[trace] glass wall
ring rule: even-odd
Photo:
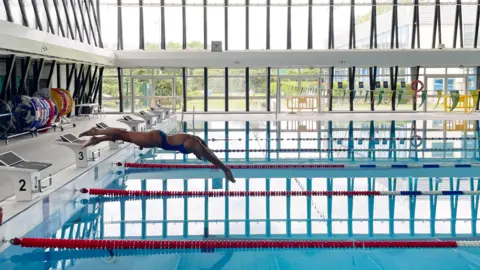
[[[181,69],[123,69],[123,94],[124,112],[136,112],[149,107],[153,99],[162,101],[180,111],[184,107],[183,100],[187,99],[185,111],[198,113],[205,112],[257,112],[314,113],[329,111],[346,112],[395,111],[399,112],[430,111],[453,113],[460,112],[473,112],[478,101],[476,68],[398,68],[377,67],[377,69],[367,67],[335,68],[331,74],[329,68],[269,68],[252,68],[245,69],[225,68],[186,68],[185,81]],[[108,69],[104,76],[104,100],[114,99],[118,100],[118,83],[116,69]],[[419,79],[421,83],[412,85],[412,81]],[[113,112],[120,107],[111,105]],[[184,96],[184,83],[186,91]]]
[[[104,112],[120,112],[120,106],[118,78],[116,69],[104,69],[103,75],[102,88],[102,104]],[[127,87],[127,91],[124,94],[124,101],[129,100],[125,97],[132,96]],[[123,105],[129,105],[128,104]]]
[[[62,20],[65,36],[72,38],[66,30],[71,27],[74,32],[73,38],[78,39],[80,35],[93,44],[94,36],[98,37],[94,16],[97,15],[101,28],[101,36],[107,48],[116,48],[115,43],[120,42],[125,50],[150,49],[162,49],[160,45],[164,43],[166,49],[203,49],[206,40],[208,50],[212,41],[223,41],[223,49],[233,50],[258,49],[282,50],[286,49],[299,50],[312,49],[384,48],[397,47],[396,36],[398,35],[398,48],[410,48],[413,44],[415,48],[431,48],[443,44],[448,48],[474,48],[475,30],[478,24],[476,3],[469,1],[462,1],[458,13],[456,1],[441,0],[438,6],[432,2],[420,0],[420,4],[415,7],[412,1],[401,2],[395,10],[391,1],[382,1],[372,8],[369,1],[354,1],[355,6],[351,8],[350,1],[334,1],[334,7],[330,9],[328,0],[315,0],[310,7],[308,1],[291,1],[290,7],[287,0],[272,0],[269,5],[263,0],[247,1],[241,0],[229,1],[226,9],[224,1],[208,0],[206,10],[202,6],[204,1],[194,0],[187,0],[185,6],[180,6],[178,1],[166,2],[161,7],[161,1],[145,0],[140,8],[138,0],[122,0],[119,9],[116,0],[103,0],[99,2],[100,10],[96,10],[96,1],[36,1],[22,1],[29,27],[38,29],[42,26],[43,31],[51,32],[51,27],[48,26],[46,12],[50,14],[54,31],[58,21]],[[28,25],[23,20],[18,0],[3,1],[0,5],[9,5],[14,23]],[[2,6],[0,13],[0,19],[7,19],[6,9]],[[395,30],[392,41],[392,18],[397,18]],[[440,11],[439,22],[435,23],[434,13]],[[354,27],[351,27],[350,14],[353,10]],[[375,38],[370,41],[371,29],[375,29]],[[374,10],[376,15],[372,27],[372,14]],[[38,20],[33,8],[34,4],[38,11]],[[418,25],[419,35],[416,33],[414,25]],[[456,30],[455,25],[456,20],[460,22]],[[118,21],[120,11],[122,21]],[[58,36],[63,31],[55,31]],[[139,22],[143,16],[143,25]],[[309,39],[309,27],[312,31]],[[60,12],[54,11],[56,6]],[[268,24],[267,13],[270,15]]]
[[[96,1],[56,0],[57,1],[29,0],[22,1],[16,0],[7,0],[0,4],[0,20],[8,20],[8,16],[7,11],[10,10],[12,20],[11,22],[53,34],[80,41],[80,34],[84,43],[88,43],[89,39],[91,45],[100,46],[99,38],[105,37],[109,40],[117,40],[116,28],[117,22],[117,15],[116,0],[102,0],[101,12],[108,14],[108,19],[104,20],[105,24],[101,24],[107,30],[101,36],[94,21],[98,20],[99,10],[97,10]],[[23,19],[22,8],[24,9],[26,21]],[[71,27],[73,35],[68,31]],[[116,49],[116,47],[108,46],[106,47]],[[132,2],[138,4],[138,0]],[[136,20],[138,23],[138,11]],[[50,17],[51,24],[47,18]],[[5,8],[7,4],[9,9]],[[59,22],[63,23],[60,26]],[[97,19],[94,15],[97,15]]]
[[[371,1],[354,0],[355,7],[351,8],[351,1],[335,1],[331,10],[329,0],[314,0],[311,6],[307,0],[291,1],[290,7],[287,0],[272,0],[268,6],[266,0],[256,0],[248,1],[248,10],[246,1],[242,0],[228,1],[228,8],[224,8],[226,1],[208,0],[206,10],[202,8],[203,0],[187,0],[184,7],[179,6],[179,2],[166,2],[162,8],[160,1],[150,0],[143,0],[144,28],[140,29],[139,4],[137,0],[123,0],[121,12],[125,12],[122,19],[124,49],[139,49],[138,39],[139,31],[143,31],[147,43],[161,43],[162,21],[165,27],[165,42],[167,49],[182,49],[183,40],[186,40],[186,49],[203,49],[204,37],[210,50],[211,41],[223,41],[223,50],[266,49],[279,50],[290,49],[295,50],[316,49],[382,48],[397,47],[396,37],[398,32],[398,48],[410,48],[415,34],[414,48],[435,48],[442,42],[447,48],[472,48],[474,44],[477,12],[476,3],[469,1],[461,1],[461,13],[456,13],[457,5],[455,1],[441,0],[437,7],[432,1],[420,0],[420,4],[415,8],[412,1],[401,1],[395,10],[392,1],[377,1],[376,8],[371,6]],[[113,8],[108,12],[101,12],[101,20],[115,22],[118,15]],[[105,37],[117,33],[115,25],[101,31]],[[107,6],[116,7],[116,0],[101,1],[101,11]],[[440,11],[440,30],[434,22],[436,10]],[[394,39],[392,42],[392,18],[397,18]],[[376,37],[370,41],[371,30],[375,29]],[[354,27],[351,27],[350,14],[353,10]],[[413,25],[418,25],[420,38],[414,30]],[[460,24],[456,31],[454,26],[458,16]],[[311,30],[311,39],[309,45],[309,26]],[[372,14],[374,10],[375,16],[372,27]],[[267,13],[271,14],[267,24]],[[165,16],[161,16],[163,8]],[[185,32],[183,26],[185,18]],[[228,48],[224,47],[228,41]]]

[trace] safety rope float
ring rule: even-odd
[[[330,164],[230,164],[225,166],[231,169],[372,169],[379,168],[383,169],[387,168],[396,169],[421,168],[461,168],[480,167],[480,163],[460,164],[449,163],[439,164],[398,164],[396,163],[390,164],[335,164]],[[134,163],[124,162],[126,163],[117,162],[116,165],[132,169],[159,169],[163,170],[174,169],[210,169],[215,170],[219,169],[215,165],[207,164],[177,164],[143,163]]]
[[[122,196],[137,197],[167,197],[171,198],[190,197],[266,197],[289,196],[372,196],[427,196],[442,195],[446,196],[467,195],[480,195],[480,190],[475,190],[457,191],[453,190],[441,191],[153,191],[131,190],[97,189],[89,189],[83,188],[79,191],[84,194],[114,197]]]
[[[280,169],[302,168],[307,169],[318,168],[344,168],[344,164],[260,164],[231,164],[226,166],[231,169]],[[218,169],[215,165],[207,164],[157,164],[137,163],[133,163],[125,162],[123,165],[127,168],[152,169]],[[122,166],[122,163],[118,161],[117,166]]]
[[[390,138],[351,138],[345,137],[341,138],[335,137],[337,138],[272,138],[268,139],[266,138],[250,139],[247,140],[251,141],[278,141],[276,140],[285,141],[317,141],[351,141],[349,140],[358,141],[398,141],[407,140],[405,141],[414,140],[418,140],[418,138],[414,138],[412,137],[408,138],[404,137]],[[476,137],[463,137],[465,138],[457,137],[426,137],[421,140],[480,140]],[[223,138],[217,139],[213,138],[208,140],[213,142],[218,141],[241,141],[246,139],[239,138],[235,139],[231,138]]]
[[[49,248],[72,249],[101,249],[114,250],[137,249],[151,250],[156,249],[179,249],[183,250],[202,249],[265,249],[269,250],[282,249],[362,249],[385,248],[446,248],[469,247],[480,247],[480,241],[429,240],[321,240],[235,240],[231,239],[227,240],[82,240],[35,238],[14,238],[9,242],[13,245],[20,246],[26,248]]]
[[[279,152],[283,153],[288,152],[408,152],[412,151],[421,152],[439,152],[452,151],[450,152],[459,151],[470,151],[468,152],[476,151],[480,151],[480,148],[444,148],[412,149],[387,149],[365,148],[339,148],[327,149],[305,148],[285,148],[283,149],[212,149],[213,152],[221,153],[228,152]],[[420,142],[415,144],[412,143],[412,146],[417,147],[421,146]]]

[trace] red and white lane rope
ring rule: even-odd
[[[311,248],[319,249],[326,248],[331,249],[340,248],[344,249],[381,248],[446,248],[469,247],[480,247],[480,241],[429,240],[381,240],[377,241],[373,240],[362,240],[358,241],[354,240],[251,240],[147,240],[81,240],[59,239],[35,238],[15,238],[10,241],[10,244],[27,248],[50,248],[73,249],[106,249],[110,250],[129,249],[184,249],[188,250],[195,249],[313,249]]]
[[[461,168],[480,167],[480,163],[466,163],[462,164],[452,163],[423,164],[419,163],[406,164],[392,163],[366,164],[335,164],[331,163],[329,164],[227,164],[226,166],[231,169],[376,169],[374,168],[382,169],[386,169],[390,168],[394,169],[407,168]],[[215,169],[213,170],[219,169],[215,166],[210,164],[172,164],[150,163],[134,163],[124,162],[126,163],[117,162],[116,166],[124,166],[125,168],[138,169],[161,169]]]
[[[299,196],[429,196],[442,195],[446,196],[469,195],[480,195],[480,190],[460,191],[451,190],[443,191],[153,191],[131,190],[96,189],[90,189],[82,188],[79,192],[86,194],[111,197],[119,197],[123,196],[128,197],[169,197],[173,198],[178,197],[260,197]]]
[[[342,164],[231,164],[226,166],[232,169],[283,169],[302,168],[306,169],[319,168],[342,168],[346,167]],[[136,163],[129,163],[127,162],[123,164],[126,168],[154,169],[219,169],[215,166],[210,164],[158,164]],[[118,162],[116,166],[122,166],[122,163]]]
[[[439,141],[444,140],[479,140],[479,138],[473,137],[430,137],[422,138],[418,136],[413,136],[411,137],[385,138],[347,138],[349,137],[323,138],[274,138],[266,139],[268,138],[249,139],[249,141],[278,141],[276,140],[285,141],[392,141],[429,140]],[[208,140],[213,142],[218,141],[242,141],[247,139],[237,138],[223,138],[217,139],[213,138]]]

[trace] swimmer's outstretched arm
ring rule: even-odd
[[[202,142],[197,139],[193,138],[189,138],[184,141],[184,146],[190,151],[198,157],[201,158],[205,159],[212,163],[214,165],[221,169],[225,174],[227,180],[231,181],[233,183],[237,182],[236,181],[232,174],[231,170],[223,164],[213,152],[208,147],[201,143]]]

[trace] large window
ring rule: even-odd
[[[77,13],[79,17],[79,22],[81,26],[82,32],[82,34],[85,38],[84,42],[88,42],[93,45],[95,44],[91,35],[91,31],[89,26],[88,17],[86,13],[86,11],[85,6],[83,1],[79,1],[77,5]]]
[[[433,23],[434,21],[435,5],[431,4],[423,5],[419,5],[420,29],[420,48],[431,48],[432,46]],[[442,32],[442,37],[453,36],[453,32],[450,32],[444,28]],[[410,8],[413,9],[413,7]],[[437,31],[438,34],[438,28]],[[438,38],[437,41],[438,44]]]
[[[182,12],[182,7],[165,7],[165,26],[166,48],[168,50],[181,50],[182,48],[183,31]]]
[[[118,43],[117,34],[118,16],[117,7],[113,5],[101,5],[100,7],[101,21],[100,19],[101,25],[102,40],[103,42],[104,48],[111,49],[117,49]],[[67,25],[65,20],[64,27],[66,31],[68,30]],[[69,20],[72,20],[71,16]]]
[[[229,89],[229,111],[246,111],[246,90],[245,73],[245,69],[229,69],[229,75],[228,79]]]
[[[279,77],[277,76],[277,72],[274,72],[273,68],[271,71],[270,84],[270,90],[271,94],[270,103],[270,111],[271,111],[275,112],[277,109],[277,94],[279,86]]]
[[[159,2],[155,0],[144,0],[144,5],[143,9],[144,15],[144,27],[145,35],[144,33],[145,45],[145,50],[159,50],[161,47],[161,10],[160,6],[149,6],[148,4]]]
[[[22,25],[23,25],[23,20],[22,15],[18,1],[10,1],[10,6],[12,15],[15,23]]]
[[[42,3],[42,5],[46,4],[45,9],[49,12],[52,23],[53,29],[55,32],[55,34],[60,36],[62,35],[58,24],[58,19],[54,5],[53,1],[50,1]],[[50,26],[49,28],[48,27],[50,33],[51,31]],[[91,11],[91,8],[90,9]]]
[[[70,1],[66,0],[64,3],[65,6],[67,10],[71,25],[73,33],[73,37],[71,37],[75,40],[79,40],[79,29],[80,25],[79,24],[77,28],[77,24],[75,18],[76,18],[79,23],[80,18],[76,14],[74,15],[73,9]]]
[[[312,31],[313,49],[324,49],[328,48],[328,39],[329,19],[330,15],[329,14],[329,7],[325,6],[312,6]]]
[[[393,11],[393,5],[378,5],[376,10],[377,30],[377,35],[383,35],[383,42],[377,47],[387,49],[389,49],[391,45],[391,31]],[[371,12],[366,10],[367,9],[362,9],[363,16],[367,16],[371,17]],[[362,33],[369,32],[369,31],[362,30]],[[366,41],[366,37],[364,40],[364,36],[362,36],[362,40]],[[361,10],[358,6],[355,10]],[[365,29],[368,26],[364,26]],[[395,49],[395,43],[394,46]]]
[[[249,70],[249,107],[250,111],[266,111],[267,107],[266,101],[267,91],[267,81],[266,68],[256,68]]]
[[[254,50],[262,50],[266,49],[266,7],[262,7],[250,6],[249,9],[249,49]],[[265,3],[265,1],[261,0],[256,0],[263,3],[259,4]],[[252,4],[253,0],[249,2]]]
[[[308,41],[308,7],[299,7],[295,6],[291,8],[291,33],[292,33],[291,37],[291,41],[292,49],[299,49],[306,50],[308,46],[307,47]]]
[[[208,94],[207,98],[208,102],[208,111],[225,111],[225,69],[208,69]]]
[[[155,90],[152,84],[152,80],[148,78],[134,77],[132,79],[133,83],[134,105],[134,112],[138,112],[144,110],[148,108],[149,97],[150,97],[154,96],[154,92]]]
[[[270,28],[271,40],[270,49],[281,49],[283,50],[287,48],[287,7],[271,7],[271,17]]]
[[[51,32],[48,25],[45,7],[42,0],[35,0],[32,2],[36,2],[37,9],[39,18],[43,31],[47,32]],[[37,29],[40,29],[40,27],[37,22]]]
[[[97,28],[97,24],[95,22],[95,18],[93,10],[94,7],[88,3],[87,2],[88,12],[86,19],[87,23],[90,24],[91,21],[91,28],[90,25],[88,25],[89,28],[92,33],[92,39],[94,36],[97,42],[97,46],[100,46],[99,37],[99,33]]]
[[[349,41],[349,37],[348,37],[350,26],[350,19],[345,17],[345,14],[350,14],[350,6],[334,6],[334,10],[333,14],[334,18],[334,35],[335,49],[348,49]]]
[[[208,14],[207,19],[208,38],[207,36],[208,43],[207,45],[210,50],[211,48],[211,41],[222,41],[222,48],[225,49],[225,36],[224,27],[225,23],[224,18],[224,7],[208,7],[207,10]]]
[[[196,112],[204,110],[204,69],[187,69],[187,85],[186,83],[187,91],[187,111],[191,111],[195,110]]]
[[[103,109],[107,112],[119,112],[120,106],[119,94],[118,90],[119,88],[118,84],[117,71],[116,69],[105,69],[104,71],[102,83],[102,101]]]
[[[139,6],[122,6],[121,11],[122,9],[123,31],[123,42],[124,50],[139,50]]]
[[[186,23],[187,49],[200,50],[204,50],[204,26],[203,22],[204,18],[203,9],[202,7],[186,7]]]
[[[229,50],[245,50],[245,35],[246,37],[245,30],[246,32],[245,25],[245,7],[228,7],[228,36]],[[255,24],[253,27],[257,27]]]
[[[32,28],[36,29],[37,27],[36,19],[35,14],[33,8],[32,2],[30,1],[24,1],[24,7],[26,12],[27,18],[29,25],[30,28]]]

